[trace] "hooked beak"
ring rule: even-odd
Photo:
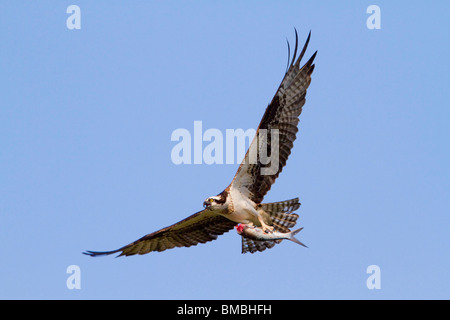
[[[203,202],[203,206],[206,210],[207,209],[211,206],[211,203],[206,201]]]

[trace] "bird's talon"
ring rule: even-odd
[[[273,233],[274,228],[271,226],[265,226],[263,230],[264,230],[264,233],[269,234]]]

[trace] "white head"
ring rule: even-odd
[[[225,191],[216,196],[212,196],[207,198],[203,203],[204,208],[210,210],[216,211],[221,210],[227,210],[228,206],[226,202],[227,198],[227,195]]]

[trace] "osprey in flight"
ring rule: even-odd
[[[295,225],[298,215],[293,212],[300,207],[298,198],[281,202],[269,203],[262,203],[264,197],[282,170],[291,152],[298,128],[299,119],[314,68],[313,63],[317,50],[304,65],[300,67],[300,62],[307,48],[310,38],[310,32],[302,50],[297,59],[298,37],[296,30],[296,44],[292,60],[288,59],[288,66],[284,77],[274,97],[266,109],[254,138],[247,153],[230,185],[220,194],[207,198],[203,203],[204,209],[172,225],[149,234],[116,250],[103,252],[88,251],[83,253],[92,256],[99,256],[112,254],[120,252],[119,256],[126,255],[144,254],[154,251],[162,251],[176,247],[187,247],[215,240],[220,235],[232,229],[239,223],[256,225],[269,233],[274,231],[286,233]],[[266,131],[266,147],[271,151],[270,160],[276,158],[276,169],[264,174],[262,170],[269,165],[260,161],[261,156],[257,157],[257,161],[251,161],[251,150],[257,149],[260,131]],[[242,237],[242,253],[261,251],[272,247],[282,240],[257,241]],[[275,134],[277,139],[272,139]]]

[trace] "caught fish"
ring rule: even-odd
[[[269,233],[266,232],[262,229],[255,226],[251,226],[244,224],[240,224],[235,227],[239,235],[243,236],[243,237],[257,241],[267,241],[287,239],[305,247],[307,247],[294,236],[301,231],[303,227],[292,231],[287,233],[283,233],[276,231]]]

